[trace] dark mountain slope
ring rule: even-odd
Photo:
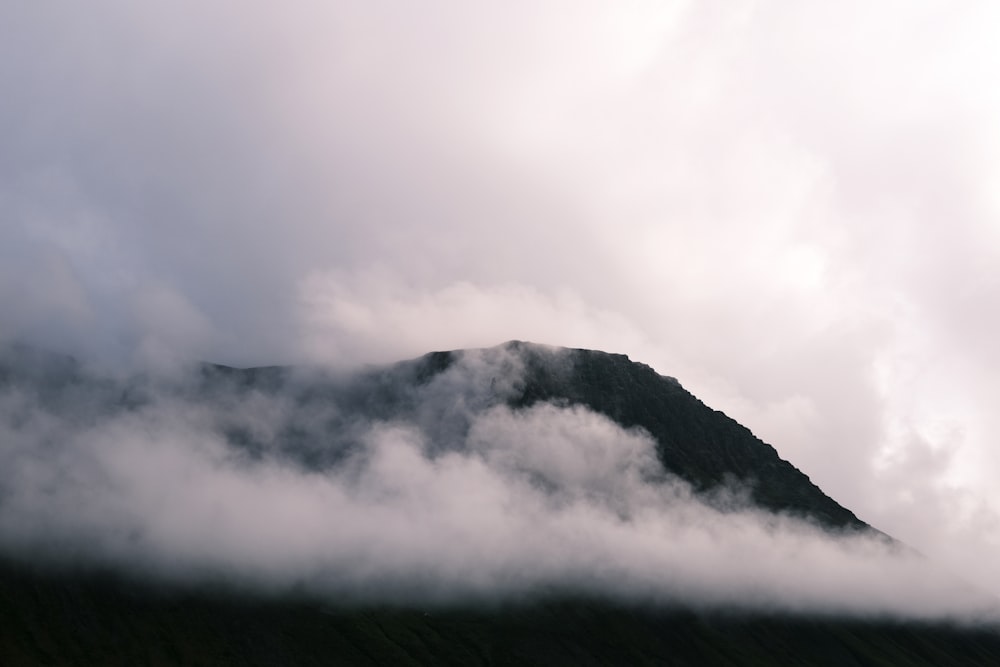
[[[994,667],[1000,657],[1000,634],[993,630],[924,623],[770,615],[738,615],[630,606],[597,599],[562,599],[487,608],[451,608],[427,611],[419,608],[366,607],[334,608],[299,597],[262,598],[232,593],[154,589],[128,583],[107,574],[39,574],[22,566],[3,563],[0,567],[0,664],[5,666],[156,665],[198,666],[451,665],[455,667],[517,665],[671,665],[679,667],[780,665],[810,667]]]
[[[486,350],[437,352],[351,377],[349,381],[318,377],[303,388],[293,389],[289,372],[276,367],[237,369],[221,366],[203,367],[205,401],[225,390],[262,391],[274,394],[296,393],[300,410],[314,403],[333,402],[343,407],[346,414],[371,418],[416,418],[418,389],[430,385],[469,353],[487,355],[490,373],[477,378],[485,398],[479,405],[468,406],[473,411],[504,401],[513,408],[525,408],[541,402],[584,406],[628,428],[641,427],[656,440],[658,457],[665,468],[702,491],[733,484],[749,488],[753,502],[765,509],[809,517],[827,527],[864,529],[867,525],[824,493],[802,473],[749,430],[721,412],[709,408],[682,387],[679,382],[623,355],[590,350],[555,348],[516,341]],[[463,430],[465,415],[447,414],[447,407],[435,406],[438,411],[426,426],[444,444]],[[503,390],[490,388],[502,371],[518,376],[512,387]],[[296,440],[304,445],[309,435],[288,431],[283,436],[286,444]],[[328,445],[321,456],[334,457],[336,448]],[[343,430],[343,424],[329,424],[327,430]]]
[[[656,440],[658,457],[666,469],[703,491],[735,482],[750,489],[753,502],[766,509],[808,516],[828,527],[866,527],[854,514],[827,496],[804,475],[746,428],[719,412],[707,407],[672,378],[665,377],[623,355],[588,350],[556,348],[514,341],[487,350],[436,352],[411,360],[346,376],[281,367],[237,368],[207,364],[201,366],[194,384],[182,382],[177,390],[206,405],[216,405],[229,438],[253,452],[280,450],[309,467],[333,465],[359,444],[352,435],[359,420],[419,419],[434,441],[445,449],[461,437],[471,414],[502,401],[517,409],[543,402],[584,406],[628,428],[641,427]],[[0,385],[27,387],[54,411],[82,416],[139,408],[148,400],[149,384],[143,377],[117,383],[88,377],[73,359],[19,347],[0,362]],[[472,378],[482,386],[471,388],[476,395],[455,411],[445,396],[428,402],[425,390],[468,353],[487,356],[490,374]],[[235,416],[227,421],[233,403],[254,392],[289,400],[289,415],[266,443]],[[501,390],[490,387],[500,373],[515,376],[517,381]],[[314,414],[328,412],[317,422]],[[434,389],[446,395],[448,387]]]
[[[707,407],[672,378],[659,375],[648,366],[630,361],[625,355],[578,349],[555,351],[531,344],[512,342],[505,345],[525,360],[524,384],[520,394],[511,399],[512,406],[523,407],[545,400],[583,405],[626,427],[642,427],[655,438],[659,457],[665,468],[690,482],[701,491],[735,480],[751,486],[753,501],[767,509],[808,515],[831,527],[865,527],[854,514],[827,496],[802,473],[744,427],[720,412]],[[425,358],[427,367],[441,367],[442,361],[439,354]]]

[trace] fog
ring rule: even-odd
[[[72,383],[13,382],[0,391],[0,553],[55,567],[104,566],[142,578],[185,584],[219,583],[270,593],[305,592],[329,603],[401,603],[427,605],[531,599],[552,594],[591,594],[634,602],[716,608],[972,620],[995,619],[996,603],[913,551],[873,531],[834,533],[804,519],[756,510],[737,485],[700,495],[660,466],[652,439],[642,430],[627,430],[584,408],[544,404],[514,411],[504,402],[518,384],[520,358],[502,350],[468,354],[423,385],[388,385],[397,392],[387,417],[375,420],[349,407],[364,381],[306,371],[290,377],[280,390],[240,389],[218,378],[203,395],[190,378],[110,380],[77,375]],[[297,443],[282,430],[291,425],[308,435]],[[310,386],[322,397],[306,401],[297,389]]]

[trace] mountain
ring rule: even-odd
[[[431,581],[413,595],[334,598],[303,583],[257,588],[215,576],[195,579],[158,574],[158,560],[145,565],[134,535],[110,542],[132,561],[92,557],[86,538],[19,537],[9,514],[26,484],[0,474],[0,576],[0,664],[234,664],[259,665],[357,664],[992,665],[1000,663],[1000,633],[997,628],[807,608],[745,607],[616,594],[603,586],[521,588],[495,599],[479,594],[425,602]],[[413,360],[348,374],[291,367],[237,368],[206,363],[166,378],[97,376],[70,358],[17,347],[0,359],[0,407],[9,444],[0,453],[8,468],[37,475],[38,466],[17,468],[36,446],[62,466],[47,482],[68,485],[88,473],[65,468],[104,460],[61,457],[58,443],[79,433],[121,433],[120,424],[137,422],[142,433],[193,423],[218,435],[226,448],[211,461],[253,471],[262,466],[308,481],[319,475],[354,476],[373,446],[372,432],[395,429],[412,439],[416,432],[431,468],[462,460],[497,426],[516,425],[515,440],[545,421],[524,421],[527,414],[549,420],[566,413],[590,430],[569,431],[572,437],[611,432],[635,445],[621,452],[640,462],[627,469],[643,493],[666,487],[723,506],[712,517],[765,515],[799,520],[823,533],[890,540],[838,504],[746,428],[698,400],[677,382],[621,355],[512,342],[485,350],[434,352]],[[567,505],[561,485],[586,485],[587,511],[604,508],[604,494],[627,493],[580,463],[518,458],[486,448],[472,459],[502,462],[506,474],[529,484],[513,488]],[[656,467],[640,456],[645,442],[653,444]],[[171,489],[168,500],[198,493],[194,487]],[[606,450],[580,447],[579,458],[605,456]],[[170,458],[159,457],[162,474],[169,477]],[[102,469],[96,479],[117,483],[111,473]],[[25,432],[41,435],[17,445]],[[610,505],[626,515],[636,508]],[[111,419],[119,430],[99,427]],[[74,531],[55,521],[53,530]],[[382,496],[399,491],[378,487]]]
[[[852,513],[827,496],[803,474],[747,429],[722,413],[709,408],[682,387],[676,379],[659,375],[648,366],[630,361],[628,356],[581,349],[563,350],[559,355],[539,346],[514,341],[503,346],[523,357],[526,366],[521,390],[509,400],[512,407],[521,408],[541,402],[582,405],[627,428],[640,427],[654,437],[659,458],[665,468],[692,483],[697,490],[703,491],[734,481],[750,486],[754,503],[768,510],[803,514],[831,528],[863,528],[868,527]],[[432,370],[454,362],[455,353],[433,353],[419,362]]]
[[[300,413],[307,414],[315,401],[332,401],[349,406],[351,416],[413,418],[415,409],[412,397],[413,389],[429,385],[472,352],[490,357],[491,373],[479,379],[482,391],[493,394],[479,409],[502,401],[516,410],[542,403],[584,406],[626,428],[641,428],[655,439],[659,460],[666,469],[692,484],[697,491],[705,491],[731,482],[749,486],[754,504],[769,510],[807,516],[830,528],[868,528],[867,524],[825,494],[790,463],[780,458],[775,450],[729,417],[708,407],[684,389],[676,379],[659,375],[648,366],[631,361],[624,355],[581,349],[552,348],[513,340],[490,350],[434,352],[414,360],[362,373],[345,383],[326,378],[315,382],[306,389],[294,389],[290,370],[278,367],[239,369],[222,366],[203,366],[202,400],[209,400],[221,391],[261,391],[273,394],[295,394]],[[495,389],[497,371],[517,374],[517,384],[501,395]],[[433,434],[439,440],[454,439],[454,434],[441,433],[440,420]],[[287,441],[296,440],[295,425],[281,436]],[[238,427],[230,434],[238,437]]]

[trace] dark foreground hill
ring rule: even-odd
[[[150,589],[95,575],[43,575],[7,565],[0,573],[0,665],[256,665],[263,667],[293,665],[689,665],[934,666],[994,666],[1000,653],[1000,635],[992,631],[931,624],[765,615],[739,615],[633,607],[592,599],[565,599],[489,608],[455,608],[427,611],[416,608],[380,607],[331,608],[314,601]]]
[[[378,606],[339,608],[300,598],[263,598],[240,594],[165,590],[125,583],[108,575],[58,575],[33,573],[23,566],[3,565],[0,572],[0,665],[250,665],[263,667],[327,665],[669,665],[699,667],[712,665],[893,666],[996,666],[1000,652],[1000,635],[995,631],[938,624],[869,620],[714,613],[624,605],[591,598],[567,598],[493,607],[454,607],[435,610]]]
[[[47,554],[47,564],[34,565],[21,553],[0,558],[0,665],[524,665],[651,664],[682,665],[1000,665],[1000,634],[994,629],[870,618],[838,618],[630,603],[590,593],[518,597],[498,601],[439,605],[364,603],[334,605],[307,590],[266,595],[223,585],[149,583],[138,570],[122,573],[99,563],[75,563],[71,557]],[[675,381],[621,355],[511,343],[476,354],[483,358],[458,383],[448,371],[469,358],[464,352],[441,352],[348,377],[276,367],[245,369],[206,365],[168,391],[219,415],[216,425],[233,447],[251,457],[281,457],[311,471],[331,470],[363,444],[356,424],[378,418],[420,423],[436,447],[460,447],[471,415],[503,403],[516,410],[542,403],[584,406],[628,428],[639,427],[652,436],[662,466],[703,492],[734,485],[749,489],[749,501],[768,510],[805,517],[831,530],[871,531],[744,427],[701,403]],[[0,390],[29,394],[50,412],[71,414],[82,423],[104,414],[133,413],[156,399],[149,381],[94,380],[70,359],[23,354],[0,364]],[[284,398],[284,410],[267,418],[267,429],[233,408],[262,396]],[[336,403],[336,412],[317,408]]]

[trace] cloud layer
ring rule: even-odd
[[[394,418],[368,419],[350,408],[351,392],[327,392],[319,403],[303,403],[293,384],[278,393],[215,385],[209,400],[174,382],[127,385],[135,407],[122,410],[94,396],[121,397],[123,385],[93,380],[65,389],[22,383],[6,387],[0,397],[0,547],[6,554],[59,564],[102,563],[139,575],[184,582],[220,581],[272,591],[303,590],[329,601],[366,600],[435,604],[463,600],[492,601],[571,591],[648,602],[716,607],[915,617],[992,618],[995,604],[909,549],[871,533],[831,534],[805,521],[754,510],[736,488],[701,497],[660,467],[651,438],[581,408],[544,404],[514,412],[503,403],[506,381],[517,382],[516,357],[469,355],[426,385],[404,391]],[[281,430],[288,426],[309,430],[307,450],[299,449]]]

